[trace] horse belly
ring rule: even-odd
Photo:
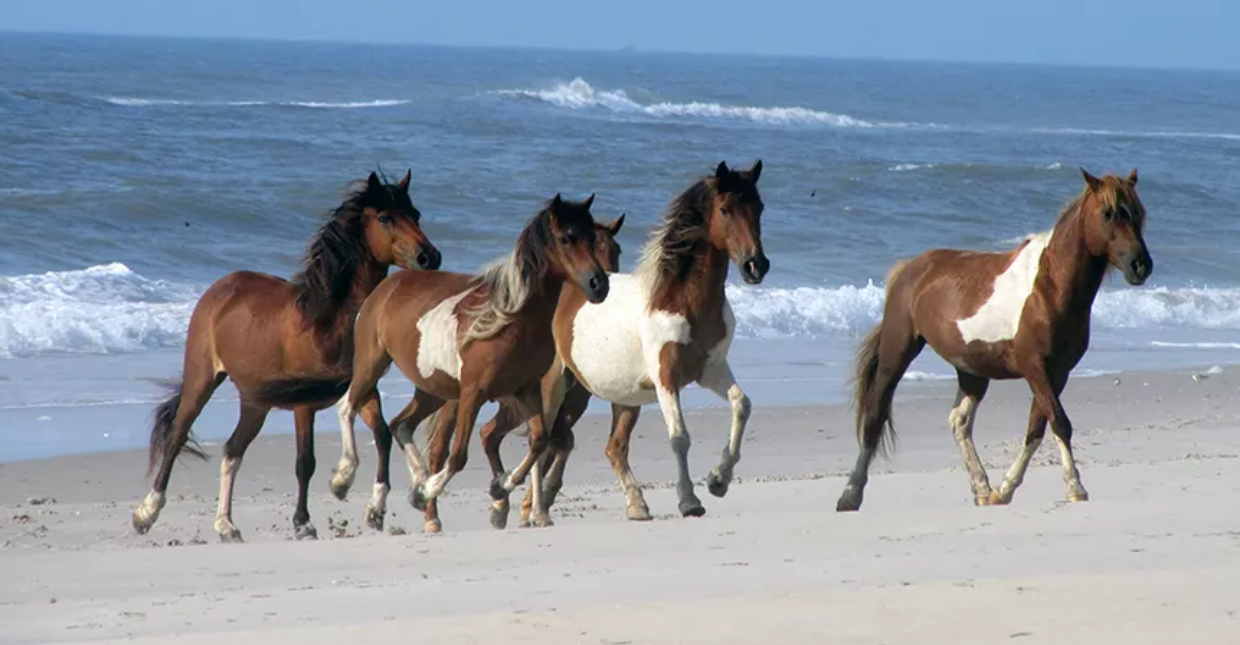
[[[604,400],[625,405],[642,405],[657,400],[653,387],[653,380],[648,372],[637,322],[645,309],[644,300],[635,289],[636,285],[617,281],[613,283],[611,291],[604,303],[584,305],[574,319],[570,361],[575,371],[591,393]]]

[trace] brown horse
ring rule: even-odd
[[[971,479],[972,491],[977,505],[1009,504],[1045,434],[1048,420],[1060,447],[1068,501],[1087,501],[1071,449],[1072,425],[1059,400],[1070,373],[1085,353],[1089,344],[1091,307],[1109,266],[1120,269],[1129,285],[1143,285],[1154,267],[1143,237],[1146,211],[1137,193],[1137,170],[1122,178],[1111,175],[1099,179],[1082,170],[1087,187],[1064,210],[1051,231],[1029,237],[1016,250],[1000,254],[937,249],[895,266],[889,276],[883,319],[864,341],[857,357],[855,404],[860,454],[836,509],[842,512],[860,509],[872,459],[892,430],[891,409],[895,389],[906,369],[927,343],[957,370],[959,390],[949,421]],[[1024,446],[1000,488],[993,492],[971,436],[975,414],[991,379],[1026,379],[1034,395]]]
[[[387,497],[390,490],[390,434],[386,424],[372,425],[377,446],[386,447],[377,454],[376,480],[372,497],[366,508],[366,521],[371,528],[382,531],[384,525]],[[484,446],[493,466],[498,459],[499,440],[526,421],[519,406],[513,399],[501,399],[499,409],[481,431]],[[344,499],[352,485],[358,463],[355,439],[351,424],[342,424],[342,456],[332,481],[332,491],[340,499]],[[616,238],[624,223],[625,215],[623,214],[612,223],[595,223],[595,256],[609,273],[618,271],[621,248]],[[449,401],[430,419],[429,424],[433,429],[428,444],[436,445],[431,454],[445,455],[455,427],[458,405],[457,401]],[[565,391],[565,398],[555,422],[555,427],[560,428],[583,413],[591,397],[586,390],[570,384]],[[436,501],[432,500],[427,505],[425,512],[426,530],[437,533],[442,527],[438,514]],[[558,454],[566,454],[572,447],[564,448],[555,429],[551,431],[552,450]],[[549,479],[544,485],[553,497],[559,492]],[[440,461],[432,459],[432,467]],[[496,454],[492,455],[492,440]],[[388,434],[386,438],[377,435]]]
[[[224,378],[232,378],[240,394],[240,420],[224,448],[215,530],[225,542],[241,540],[230,516],[233,486],[244,452],[260,431],[272,406],[293,409],[296,428],[298,499],[293,521],[297,538],[315,538],[307,507],[307,488],[314,471],[313,426],[315,411],[331,405],[344,391],[338,384],[352,367],[354,319],[365,298],[387,276],[390,265],[429,270],[438,269],[442,257],[420,229],[420,214],[409,198],[409,172],[397,184],[386,184],[373,172],[360,187],[350,192],[313,239],[302,271],[291,280],[245,271],[233,273],[214,283],[198,301],[189,324],[181,386],[156,410],[150,445],[150,469],[160,464],[152,489],[131,519],[139,535],[148,532],[165,504],[165,493],[175,460],[182,451],[205,458],[191,436],[191,426]],[[321,376],[334,387],[285,392],[285,399],[276,403],[262,393],[268,387],[308,375]],[[367,416],[378,415],[377,406],[363,411]]]
[[[749,400],[736,382],[726,358],[736,323],[724,291],[729,261],[737,265],[745,282],[758,284],[771,267],[762,249],[760,219],[764,206],[756,186],[763,167],[760,160],[747,171],[732,170],[722,161],[712,175],[698,180],[671,202],[662,222],[645,249],[634,275],[613,275],[612,293],[604,303],[591,303],[577,290],[567,290],[555,317],[554,328],[558,355],[588,392],[613,403],[613,429],[607,452],[625,490],[629,519],[649,519],[649,512],[628,463],[629,440],[641,405],[658,400],[678,465],[679,511],[686,516],[701,516],[705,510],[695,493],[688,466],[689,437],[680,409],[679,392],[695,381],[729,402],[733,416],[730,436],[719,465],[708,477],[709,492],[722,498],[730,484],[750,410]],[[537,484],[531,484],[532,521],[546,516]],[[500,525],[497,515],[507,512],[506,501],[493,490],[493,525]]]
[[[512,397],[530,425],[531,456],[502,486],[510,490],[520,484],[546,448],[545,424],[554,418],[564,395],[562,378],[544,386],[542,380],[557,359],[550,323],[565,282],[577,284],[591,302],[603,302],[609,290],[609,279],[595,255],[596,235],[590,209],[594,196],[582,202],[563,201],[558,193],[523,229],[510,256],[477,276],[449,273],[400,273],[388,279],[366,300],[357,319],[353,381],[341,409],[342,435],[352,435],[356,411],[367,405],[378,407],[377,381],[394,363],[417,386],[412,402],[390,422],[410,466],[413,488],[410,501],[421,511],[443,491],[450,479],[466,465],[468,444],[479,409],[486,401]],[[418,425],[449,401],[459,401],[453,446],[445,468],[435,462],[436,471],[431,477],[411,435]],[[381,415],[365,420],[381,437]],[[533,486],[540,486],[539,473],[535,472]]]

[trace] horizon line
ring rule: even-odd
[[[79,36],[97,38],[178,40],[217,42],[238,42],[288,44],[327,44],[369,47],[416,47],[469,50],[498,50],[604,54],[629,56],[654,55],[821,60],[896,63],[1035,67],[1060,67],[1064,68],[1229,73],[1240,71],[1240,66],[1125,65],[1092,63],[1000,60],[983,60],[963,58],[929,58],[861,56],[828,54],[702,51],[651,49],[632,44],[605,48],[552,47],[505,44],[463,44],[417,41],[398,41],[386,40],[364,41],[345,38],[290,38],[274,36],[169,35],[165,34],[76,31],[54,31],[0,27],[0,34],[15,34],[27,36]]]

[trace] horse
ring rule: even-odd
[[[1060,399],[1071,372],[1089,348],[1091,308],[1103,280],[1112,267],[1121,271],[1129,285],[1142,285],[1152,273],[1153,262],[1144,240],[1146,211],[1138,195],[1136,169],[1124,179],[1111,174],[1100,179],[1081,169],[1086,188],[1063,209],[1052,229],[1026,238],[1017,248],[1004,254],[936,249],[895,265],[888,277],[883,319],[865,338],[858,351],[855,368],[856,431],[861,449],[836,511],[859,510],[874,453],[889,449],[894,430],[890,414],[895,390],[908,366],[927,344],[957,370],[958,392],[948,419],[969,475],[976,505],[1007,505],[1023,480],[1028,464],[1043,440],[1048,421],[1059,446],[1068,501],[1077,502],[1089,499],[1074,460],[1071,444],[1073,428]],[[992,379],[1026,379],[1033,397],[1024,444],[998,490],[992,490],[972,438],[975,415]]]
[[[372,497],[365,509],[366,523],[374,530],[383,531],[387,496],[390,490],[389,464],[391,439],[382,440],[377,434],[388,432],[387,426],[371,425],[372,432],[376,433],[376,446],[386,446],[377,456],[376,480]],[[499,440],[525,421],[519,406],[511,399],[500,399],[499,409],[490,421],[484,425],[481,434],[489,459],[497,459]],[[625,215],[621,215],[611,223],[595,222],[595,255],[606,271],[614,273],[619,270],[619,261],[622,250],[616,238],[624,223]],[[352,432],[346,431],[342,438],[342,455],[331,484],[332,491],[341,500],[345,499],[353,483],[359,461],[357,456],[355,438]],[[432,431],[430,443],[440,442],[438,450],[445,451],[456,424],[457,401],[448,401],[429,421]],[[557,428],[581,415],[588,404],[590,396],[585,389],[568,384],[562,405],[555,422]],[[428,532],[438,532],[443,528],[438,516],[437,501],[430,501],[425,511],[425,525]],[[496,457],[491,454],[491,441],[495,441]],[[558,488],[550,488],[552,497],[558,493]],[[558,435],[553,429],[550,437],[554,441]],[[341,424],[342,431],[352,427]],[[553,444],[552,449],[561,447],[557,444]]]
[[[524,226],[511,253],[476,276],[453,273],[399,273],[385,280],[364,303],[357,319],[352,384],[338,409],[343,437],[351,436],[357,411],[365,406],[379,407],[376,384],[393,362],[416,387],[411,402],[386,426],[380,414],[365,420],[379,437],[391,432],[405,453],[412,480],[411,503],[424,512],[466,463],[468,443],[481,405],[490,400],[512,398],[530,427],[531,454],[540,457],[548,441],[543,426],[552,422],[564,395],[563,378],[542,384],[557,358],[550,323],[565,284],[574,284],[590,302],[603,302],[609,291],[609,278],[595,254],[596,234],[590,209],[594,195],[581,202],[564,200],[558,193]],[[415,428],[449,401],[458,401],[452,453],[445,461],[432,454],[433,476],[412,438]],[[535,463],[531,456],[505,482],[493,483],[510,491],[523,482]],[[540,473],[534,470],[534,487],[541,488]],[[387,448],[378,446],[381,460]]]
[[[613,404],[613,429],[606,451],[624,489],[629,520],[650,520],[649,512],[628,462],[629,441],[642,404],[659,402],[678,467],[678,508],[683,516],[702,516],[705,512],[689,476],[688,459],[690,440],[681,411],[679,392],[694,381],[729,402],[732,414],[731,433],[720,462],[707,479],[711,494],[724,497],[730,484],[750,410],[750,400],[736,382],[727,358],[736,322],[724,291],[729,261],[736,264],[745,283],[760,284],[771,267],[762,247],[760,219],[765,208],[756,185],[763,169],[760,159],[748,170],[729,169],[725,161],[673,199],[644,250],[634,274],[614,274],[609,298],[597,304],[576,290],[566,290],[553,321],[556,348],[567,369],[588,392]],[[531,484],[531,524],[547,515],[536,483]],[[500,526],[508,505],[493,487],[492,525]]]
[[[160,464],[150,492],[132,515],[132,526],[139,535],[149,531],[166,503],[165,494],[175,459],[183,452],[206,459],[191,432],[192,425],[223,380],[231,378],[240,394],[240,418],[223,451],[219,502],[214,527],[223,542],[242,541],[231,517],[233,485],[245,451],[260,431],[272,406],[293,410],[296,430],[298,501],[292,520],[297,539],[317,537],[307,509],[307,489],[315,468],[313,425],[315,412],[334,403],[344,391],[308,389],[291,393],[278,403],[263,393],[266,387],[305,375],[329,375],[337,381],[352,369],[354,320],[364,299],[388,274],[390,265],[432,271],[441,265],[441,255],[420,228],[420,214],[409,197],[410,172],[393,185],[372,172],[360,186],[352,188],[311,242],[303,267],[291,280],[249,271],[233,272],[211,285],[198,301],[189,323],[181,382],[155,412],[150,441],[149,475]],[[366,416],[378,414],[377,408],[366,408]]]

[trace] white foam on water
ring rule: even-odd
[[[534,99],[559,107],[575,110],[600,109],[623,114],[642,114],[654,117],[687,117],[740,120],[777,125],[821,125],[850,128],[937,127],[929,124],[873,122],[842,114],[797,107],[730,106],[712,102],[663,102],[644,104],[634,100],[623,90],[603,90],[595,88],[582,78],[578,77],[567,83],[559,83],[547,89],[499,90],[496,95]]]
[[[288,101],[204,101],[138,98],[130,97],[103,97],[103,100],[114,105],[130,107],[174,106],[237,107],[276,106],[277,107],[296,107],[330,109],[337,108],[341,109],[391,107],[408,104],[412,101],[393,99],[353,102]]]

